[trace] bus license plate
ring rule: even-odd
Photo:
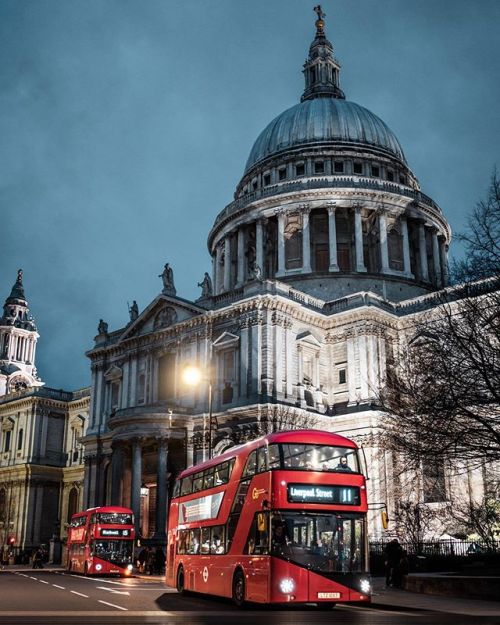
[[[318,592],[317,594],[317,598],[320,599],[339,599],[341,596],[341,594],[337,592]]]
[[[110,569],[110,573],[119,573],[119,569]]]

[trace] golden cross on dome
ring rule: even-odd
[[[326,15],[322,10],[321,5],[318,4],[318,5],[313,8],[313,11],[316,12],[318,19],[318,20],[322,20]]]

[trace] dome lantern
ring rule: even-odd
[[[304,63],[305,90],[300,101],[308,100],[320,97],[332,97],[342,99],[346,98],[339,86],[339,77],[340,65],[333,55],[333,49],[332,45],[325,36],[324,25],[324,17],[327,15],[321,10],[321,5],[317,5],[314,10],[317,14],[317,19],[315,23],[316,29],[316,35],[310,47],[308,59]]]

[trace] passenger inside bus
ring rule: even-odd
[[[348,461],[346,456],[342,456],[340,459],[339,464],[336,466],[335,471],[353,472],[352,471],[352,470],[348,464]]]

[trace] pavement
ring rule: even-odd
[[[392,588],[386,588],[384,577],[372,577],[372,583],[373,589],[371,607],[386,610],[393,610],[404,609],[472,616],[500,616],[500,601],[487,601],[479,599],[451,596],[441,596],[410,592],[402,589]],[[164,583],[164,576],[134,573],[134,577],[152,582]],[[32,567],[25,565],[11,565],[2,569],[11,572],[18,572],[33,571]],[[44,565],[44,570],[57,571],[65,571],[60,565]]]

